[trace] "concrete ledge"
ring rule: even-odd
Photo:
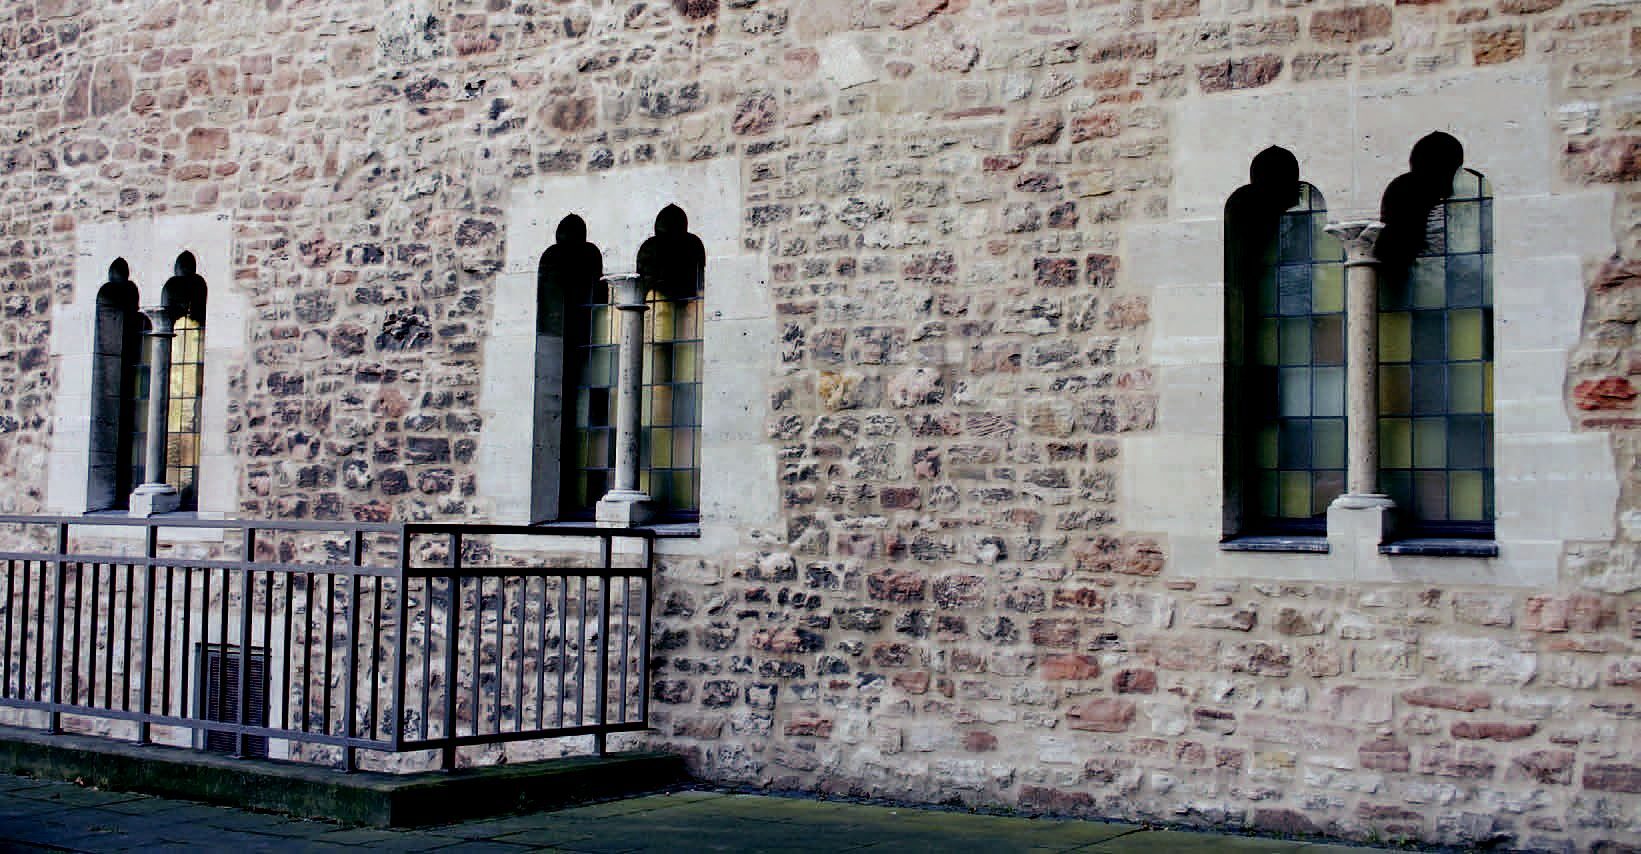
[[[628,753],[459,770],[398,775],[367,772],[346,773],[312,765],[264,760],[244,760],[194,751],[0,727],[0,771],[59,780],[74,780],[103,789],[144,793],[351,824],[397,827],[425,826],[512,813],[549,809],[587,801],[650,792],[689,781],[682,758],[664,753]]]

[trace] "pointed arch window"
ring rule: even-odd
[[[605,460],[596,444],[610,445],[614,353],[607,312],[608,298],[602,281],[602,252],[588,239],[586,222],[572,213],[559,222],[554,245],[543,253],[538,270],[534,468],[532,481],[531,518],[536,521],[558,518],[589,518],[607,480],[607,467],[602,464],[588,466],[586,459]]]
[[[207,284],[197,272],[194,255],[184,251],[176,262],[174,276],[167,281],[162,292],[163,309],[172,322],[168,364],[165,371],[164,466],[162,482],[176,488],[179,510],[197,510],[201,433],[201,404],[204,387]],[[152,377],[149,388],[160,378]]]
[[[124,259],[116,259],[111,265],[107,282],[100,288],[96,302],[96,319],[93,361],[93,395],[91,411],[90,460],[86,510],[91,511],[127,508],[129,494],[140,481],[146,394],[145,332],[148,324],[138,310],[139,295]]]
[[[1412,171],[1393,182],[1385,197],[1386,238],[1380,241],[1385,273],[1380,289],[1379,427],[1381,488],[1397,503],[1399,526],[1409,535],[1491,537],[1493,532],[1494,504],[1492,241],[1492,191],[1484,175],[1462,166],[1462,147],[1451,136],[1435,133],[1415,146]]]
[[[654,235],[641,246],[637,265],[649,310],[645,315],[645,344],[642,434],[640,449],[640,488],[651,496],[661,520],[685,521],[699,519],[700,499],[705,250],[701,239],[689,231],[687,213],[676,205],[669,205],[657,215]]]
[[[1286,150],[1272,147],[1254,159],[1250,183],[1233,195],[1227,206],[1226,533],[1236,535],[1324,533],[1327,506],[1344,490],[1346,469],[1344,251],[1338,240],[1324,231],[1327,221],[1326,204],[1317,188],[1299,180],[1298,161]]]

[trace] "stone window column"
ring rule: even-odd
[[[1387,533],[1393,501],[1379,490],[1378,407],[1378,262],[1375,252],[1377,240],[1385,225],[1372,219],[1329,223],[1325,230],[1339,239],[1346,249],[1346,322],[1347,338],[1346,371],[1347,467],[1346,490],[1329,508],[1329,534],[1337,528],[1346,534],[1354,522],[1368,527],[1358,533],[1380,539]],[[1365,513],[1377,518],[1361,518]]]
[[[146,517],[175,511],[180,503],[180,495],[176,487],[165,482],[169,399],[169,383],[176,311],[170,305],[158,305],[139,309],[152,325],[148,333],[150,352],[149,403],[144,452],[144,483],[136,487],[129,499],[129,516]]]
[[[595,513],[596,523],[602,527],[631,527],[647,521],[653,512],[650,496],[638,488],[642,421],[644,333],[644,314],[648,309],[640,277],[635,274],[619,274],[604,277],[619,313],[617,424],[615,474],[612,489],[598,502]]]

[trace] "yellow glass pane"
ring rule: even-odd
[[[1448,494],[1450,518],[1461,521],[1485,521],[1484,478],[1482,472],[1468,471],[1460,471],[1450,473]]]
[[[1412,433],[1411,422],[1406,419],[1380,419],[1380,442],[1381,466],[1385,468],[1410,468],[1412,464]]]
[[[1322,264],[1313,268],[1313,279],[1312,312],[1318,314],[1338,313],[1344,311],[1344,269],[1342,265],[1334,264]]]
[[[1285,471],[1280,473],[1280,494],[1281,516],[1291,518],[1304,518],[1310,516],[1311,500],[1311,474],[1307,471]]]
[[[649,430],[651,459],[650,463],[653,467],[662,468],[672,468],[672,443],[669,430]]]
[[[1485,411],[1485,366],[1477,363],[1452,365],[1449,370],[1449,411],[1456,413],[1480,413]]]
[[[700,382],[701,344],[696,343],[674,345],[672,370],[675,382],[686,383]]]
[[[1489,361],[1484,364],[1484,402],[1483,411],[1487,413],[1493,413],[1494,409],[1493,380],[1494,367],[1492,362]]]
[[[1484,313],[1478,309],[1450,311],[1448,318],[1448,358],[1455,361],[1470,360],[1479,360],[1483,358],[1485,338],[1484,321]]]
[[[1382,312],[1379,317],[1379,357],[1381,362],[1409,362],[1412,357],[1412,329],[1411,314],[1407,312]]]
[[[1419,419],[1414,422],[1413,435],[1413,463],[1415,468],[1441,468],[1446,466],[1447,454],[1446,420],[1438,419]]]
[[[1275,469],[1278,465],[1278,440],[1279,432],[1276,424],[1266,424],[1260,428],[1256,443],[1256,462],[1259,467],[1265,469]]]
[[[590,323],[591,343],[596,345],[611,344],[615,342],[612,325],[612,312],[606,307],[599,306],[592,309]]]

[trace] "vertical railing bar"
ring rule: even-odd
[[[601,756],[606,753],[607,743],[607,733],[604,729],[608,724],[608,699],[609,677],[608,657],[609,653],[609,631],[611,592],[610,587],[612,576],[607,574],[599,580],[600,595],[597,631],[598,638],[596,683],[597,687],[596,712],[600,729],[595,736],[595,752]]]
[[[101,562],[92,562],[92,587],[89,599],[90,609],[89,647],[86,666],[87,688],[87,705],[97,707],[96,695],[98,664],[98,652],[101,624]]]
[[[301,723],[303,733],[309,732],[311,727],[311,707],[313,689],[312,680],[312,659],[315,579],[313,572],[306,572],[303,627],[302,690]]]
[[[495,672],[496,680],[494,709],[493,734],[500,735],[505,692],[504,663],[506,659],[507,577],[500,575],[497,579],[498,591],[496,637],[497,643]]]
[[[64,611],[66,604],[65,588],[67,567],[64,558],[68,552],[69,525],[58,524],[56,557],[54,562],[53,647],[51,701],[54,707],[49,714],[48,731],[54,734],[61,732],[61,714],[56,707],[62,703],[62,676],[64,647]],[[42,579],[42,594],[44,591],[44,583]]]
[[[473,638],[470,695],[470,735],[476,736],[480,734],[481,702],[480,692],[481,670],[481,653],[484,629],[482,615],[485,575],[475,573],[475,610],[472,631]]]
[[[32,606],[32,573],[29,560],[23,560],[23,578],[22,597],[23,613],[20,621],[19,642],[18,677],[16,697],[22,700],[28,696],[29,623]]]
[[[179,714],[186,718],[193,719],[204,710],[197,707],[190,689],[190,682],[194,667],[192,624],[192,610],[193,568],[185,566],[181,568],[184,584],[182,606],[181,642],[179,651],[180,661],[179,688],[178,698],[179,704]],[[198,737],[198,727],[192,729],[192,737]],[[202,613],[202,626],[206,625]],[[208,585],[208,569],[205,582]]]
[[[586,694],[585,675],[587,652],[587,630],[588,608],[587,598],[588,576],[582,575],[579,579],[579,589],[578,610],[579,614],[576,685],[577,690],[576,701],[576,726],[585,726],[585,704]]]
[[[275,682],[268,668],[274,667],[274,569],[263,573],[267,582],[267,593],[263,597],[263,684]],[[263,708],[263,727],[272,723],[272,711]],[[263,704],[269,703],[266,690],[263,690]],[[263,739],[263,746],[267,748],[267,739]]]
[[[334,573],[325,573],[325,590],[327,597],[323,622],[324,640],[322,669],[321,716],[321,733],[327,735],[333,734],[332,715],[334,647],[336,589],[335,584],[336,577]]]
[[[250,673],[252,665],[252,644],[255,574],[257,527],[247,526],[244,532],[243,541],[242,600],[240,611],[240,655],[237,675],[238,707],[234,712],[235,716],[234,723],[244,726],[250,723]],[[248,754],[250,736],[240,732],[235,739],[235,757],[243,757]],[[230,595],[231,585],[225,572],[223,596],[225,608]],[[226,670],[226,635],[223,643],[224,666]]]
[[[296,640],[292,633],[295,589],[294,584],[295,576],[289,572],[283,572],[284,604],[282,623],[283,632],[281,682],[281,730],[290,730],[292,699],[292,673]]]
[[[548,642],[547,625],[547,591],[548,579],[544,576],[540,578],[541,595],[538,599],[540,605],[538,612],[539,626],[537,652],[537,683],[536,730],[545,729],[544,720],[545,670]]]
[[[349,741],[342,748],[342,769],[346,772],[354,772],[356,765],[356,751],[351,743],[356,731],[357,707],[357,671],[358,667],[360,576],[356,571],[348,580],[349,596],[346,618],[348,628],[346,645],[344,651],[347,682],[344,688],[344,707],[346,719],[343,725],[343,737]],[[356,529],[351,536],[350,549],[351,563],[354,568],[362,567],[364,543],[362,531]]]
[[[218,613],[218,627],[217,654],[218,666],[216,684],[216,708],[211,720],[224,723],[227,714],[228,660],[230,642],[229,625],[229,609],[232,587],[230,570],[223,566],[219,596],[221,603]]]
[[[70,647],[70,662],[69,672],[72,678],[69,699],[71,705],[79,706],[81,662],[82,626],[83,576],[83,564],[76,563],[74,572],[75,592],[71,619],[73,623],[73,632]]]
[[[628,718],[629,663],[631,659],[631,596],[632,578],[623,575],[622,580],[620,671],[620,709],[619,722],[626,723]]]
[[[35,665],[35,682],[33,699],[37,701],[41,700],[44,692],[45,654],[45,634],[46,594],[47,578],[45,561],[39,561],[39,580],[36,586],[36,594],[38,601],[36,616],[35,649],[36,658]]]
[[[382,716],[379,706],[380,696],[381,641],[382,587],[385,581],[385,576],[374,576],[371,584],[373,608],[370,675],[370,693],[368,707],[370,711],[370,740],[379,740],[380,734],[379,722]]]
[[[424,741],[431,737],[431,706],[432,674],[431,663],[433,656],[431,626],[434,616],[432,605],[434,593],[434,582],[431,576],[422,578],[424,606],[423,611],[423,633],[422,678],[419,692],[421,699],[421,736]]]
[[[400,532],[398,560],[398,574],[396,580],[395,625],[396,649],[394,667],[394,717],[393,740],[396,751],[400,750],[404,739],[404,730],[406,691],[406,668],[408,621],[408,600],[410,580],[408,576],[410,532],[408,527],[401,527]],[[424,595],[423,608],[428,607]],[[424,648],[424,660],[428,657]]]
[[[655,581],[653,539],[643,538],[642,543],[643,558],[642,569],[643,573],[642,580],[644,586],[641,617],[639,625],[640,639],[638,651],[638,692],[640,708],[640,722],[647,724],[649,720],[649,704],[650,700],[649,679],[649,664],[651,629],[651,618]]]
[[[568,592],[569,576],[561,576],[557,578],[559,591],[558,621],[559,625],[558,662],[557,672],[558,690],[556,702],[556,726],[561,729],[565,726],[568,655],[568,639],[567,635],[568,619]]]
[[[0,677],[0,693],[8,697],[13,696],[11,689],[13,637],[14,631],[13,626],[16,610],[15,561],[7,558],[6,581],[6,610],[5,633],[3,641],[3,677]],[[24,605],[26,609],[26,593]]]
[[[517,626],[515,633],[515,687],[514,732],[521,732],[525,710],[524,679],[527,643],[528,577],[519,577],[518,613]]]
[[[161,648],[162,652],[161,667],[161,714],[167,716],[171,714],[172,642],[174,607],[175,568],[167,565],[164,569],[165,588],[164,599],[165,614],[161,624]]]
[[[138,723],[137,740],[138,744],[149,744],[152,728],[146,718],[152,714],[153,652],[153,638],[155,611],[154,599],[156,583],[154,559],[157,555],[158,526],[149,526],[145,532],[145,554],[149,561],[145,569],[144,587],[143,670],[139,701],[144,719]]]
[[[444,709],[445,723],[443,733],[445,741],[441,757],[442,768],[447,771],[454,770],[457,749],[454,741],[457,735],[455,711],[458,644],[460,625],[460,581],[462,538],[460,531],[453,531],[449,536],[449,558],[452,572],[449,582],[449,598],[447,610],[447,631],[445,655],[444,694]]]
[[[132,655],[135,610],[134,605],[134,592],[136,585],[136,566],[128,563],[126,567],[124,592],[125,598],[122,643],[122,699],[121,710],[129,712],[131,708],[131,686],[133,674]]]

